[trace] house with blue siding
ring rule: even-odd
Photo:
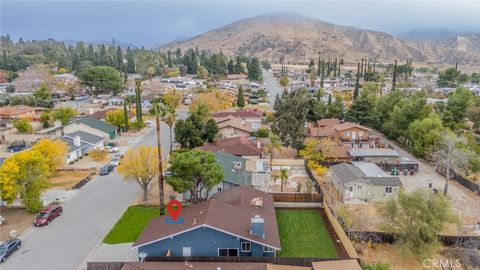
[[[180,216],[184,222],[180,224],[171,224],[165,221],[169,216],[160,216],[150,221],[132,247],[140,252],[146,253],[148,257],[158,257],[171,256],[180,257],[203,256],[222,256],[235,257],[242,256],[265,257],[274,257],[281,248],[279,235],[272,195],[252,188],[238,186],[214,195],[209,200],[184,208]]]

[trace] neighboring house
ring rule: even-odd
[[[369,133],[371,130],[367,128],[357,124],[349,122],[346,122],[341,124],[334,127],[336,133],[337,139],[341,140],[345,144],[351,144],[352,147],[366,147],[370,146],[369,139]]]
[[[400,162],[400,156],[396,150],[385,148],[353,148],[348,150],[349,155],[350,155],[353,161],[369,162],[377,164],[392,164]]]
[[[179,224],[172,224],[165,222],[169,216],[165,215],[152,219],[131,247],[150,256],[163,257],[167,256],[178,257],[204,256],[211,257],[221,256],[236,257],[240,256],[257,257],[274,257],[281,248],[279,235],[272,195],[251,188],[241,187],[235,187],[226,191],[215,194],[211,199],[185,208],[179,216],[184,220]]]
[[[55,121],[54,126],[40,130],[34,133],[40,135],[57,136],[62,136],[63,134],[63,126],[60,121]]]
[[[308,123],[307,132],[310,137],[329,138],[334,141],[342,142],[342,144],[352,147],[370,147],[372,143],[369,136],[370,129],[354,123],[348,122],[342,123],[337,119],[323,119],[313,123]]]
[[[116,96],[114,96],[110,97],[107,101],[108,105],[111,106],[123,106],[124,101],[125,100],[121,98]]]
[[[219,151],[214,152],[217,162],[223,168],[224,174],[224,180],[218,185],[212,189],[211,194],[212,194],[230,189],[230,188],[238,186],[251,187],[252,179],[252,174],[246,171],[246,165],[247,159],[240,157],[225,152]]]
[[[37,108],[24,105],[18,105],[16,106],[10,106],[0,107],[0,119],[5,120],[12,120],[22,118],[26,118],[32,120],[36,118],[37,117],[36,112],[38,110]]]
[[[219,131],[221,138],[240,137],[245,136],[249,136],[252,132],[250,125],[249,125],[243,120],[239,118],[237,118],[233,116],[227,116],[227,117],[216,120]]]
[[[79,130],[87,132],[91,134],[99,136],[106,139],[114,139],[117,135],[117,128],[105,122],[89,117],[86,117],[75,120],[69,124],[64,127],[64,133],[72,133]]]
[[[342,163],[330,167],[332,174],[332,183],[341,196],[342,202],[348,204],[356,204],[376,202],[391,198],[396,196],[402,186],[401,180],[397,177],[388,175],[373,163],[352,162],[353,163]]]
[[[25,142],[27,141],[24,140],[15,140],[7,147],[7,151],[10,152],[18,152],[27,149],[31,147],[31,145]]]
[[[242,110],[230,111],[224,111],[212,113],[211,116],[213,119],[217,121],[226,117],[231,116],[238,118],[242,120],[254,131],[258,130],[262,125],[263,113],[261,110],[253,109],[254,110],[248,109],[240,109]]]
[[[202,146],[196,148],[198,149],[208,151],[222,151],[236,156],[240,156],[245,158],[254,159],[260,158],[262,154],[262,149],[260,140],[253,141],[247,137],[233,137],[229,138],[225,138],[221,139],[214,143],[206,143]]]
[[[82,131],[76,131],[72,133],[65,134],[64,137],[72,138],[73,139],[77,137],[79,138],[81,142],[87,144],[87,147],[82,149],[82,153],[85,154],[89,152],[90,150],[95,149],[103,149],[105,144],[106,139],[105,138]]]
[[[331,163],[343,162],[347,162],[351,161],[351,155],[350,157],[348,150],[349,152],[350,147],[342,144],[338,145],[339,144],[334,144],[330,146],[330,150],[327,153],[327,157],[326,155],[325,161]]]
[[[96,112],[89,115],[88,116],[88,117],[93,118],[99,120],[104,120],[108,112],[119,110],[116,108],[107,108],[109,109],[100,110]]]
[[[65,157],[66,163],[69,164],[77,160],[82,157],[84,152],[83,149],[87,148],[89,146],[85,143],[81,141],[79,137],[72,138],[70,137],[60,137],[60,141],[61,140],[67,143],[68,147],[68,151]]]

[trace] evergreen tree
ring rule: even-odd
[[[353,95],[353,100],[354,100],[358,97],[359,93],[359,87],[360,71],[360,64],[361,63],[357,62],[357,69],[356,80],[355,87]],[[363,60],[362,58],[362,62],[363,64]]]
[[[123,57],[122,50],[120,46],[119,45],[116,49],[116,65],[117,69],[121,70],[122,69],[123,61]]]
[[[123,103],[123,107],[124,121],[124,127],[125,131],[128,131],[129,129],[129,117],[127,107],[127,100],[125,99]]]
[[[136,79],[135,82],[135,90],[136,116],[137,123],[141,126],[143,122],[142,107],[141,101],[142,87],[141,81],[138,79]]]
[[[246,73],[245,72],[245,71],[242,65],[241,66],[241,61],[239,56],[237,56],[236,59],[234,69],[234,74]]]
[[[337,74],[337,58],[335,58],[334,65],[334,77],[335,77],[339,76]]]
[[[321,79],[320,86],[323,90],[324,88],[324,82],[325,68],[325,64],[323,60],[322,59],[321,68]]]
[[[132,73],[136,73],[135,65],[134,52],[128,46],[127,51],[127,56],[126,54],[127,60],[127,73],[132,74]]]
[[[238,90],[237,101],[237,106],[241,108],[242,110],[245,106],[244,93],[243,87],[241,85]]]
[[[318,62],[317,71],[317,76],[320,76],[321,74],[321,66],[322,62],[320,56],[320,52],[319,54]]]
[[[261,71],[260,64],[257,58],[253,58],[251,61],[250,65],[248,67],[248,79],[252,81],[261,82],[263,81],[262,73]]]
[[[397,59],[395,59],[393,71],[392,86],[392,91],[395,90],[396,86],[397,74]]]
[[[228,74],[234,74],[234,71],[235,67],[233,59],[230,59],[227,66],[228,72]]]
[[[311,57],[309,64],[309,69],[311,69],[315,67],[314,59],[312,58]]]
[[[95,62],[95,53],[94,48],[92,44],[89,44],[87,52],[86,59],[91,62]]]
[[[346,114],[346,120],[360,124],[372,127],[378,122],[378,118],[376,117],[375,108],[375,96],[371,94],[364,90],[360,96],[355,100],[350,108]]]

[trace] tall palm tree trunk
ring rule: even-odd
[[[157,111],[156,118],[156,130],[157,138],[158,158],[159,174],[158,174],[159,196],[160,215],[164,214],[165,212],[164,195],[164,187],[163,170],[163,166],[161,142],[160,117],[158,112]]]
[[[172,126],[169,127],[170,131],[170,154],[172,154],[173,150],[173,143],[172,130],[173,130]]]

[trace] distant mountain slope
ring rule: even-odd
[[[390,61],[394,59],[402,59],[413,58],[415,62],[434,63],[452,63],[456,61],[466,64],[480,65],[480,54],[478,50],[480,46],[480,35],[473,34],[451,37],[446,39],[431,41],[419,41],[403,40],[383,32],[365,30],[354,27],[337,25],[296,14],[272,14],[244,19],[207,32],[186,40],[166,44],[160,47],[161,50],[169,50],[193,48],[205,49],[213,52],[221,50],[228,55],[238,54],[258,57],[276,61],[284,54],[287,61],[306,61],[307,43],[309,57],[317,58],[317,53],[321,52],[324,57],[339,57],[351,61],[365,57],[372,59],[376,58],[382,61]]]

